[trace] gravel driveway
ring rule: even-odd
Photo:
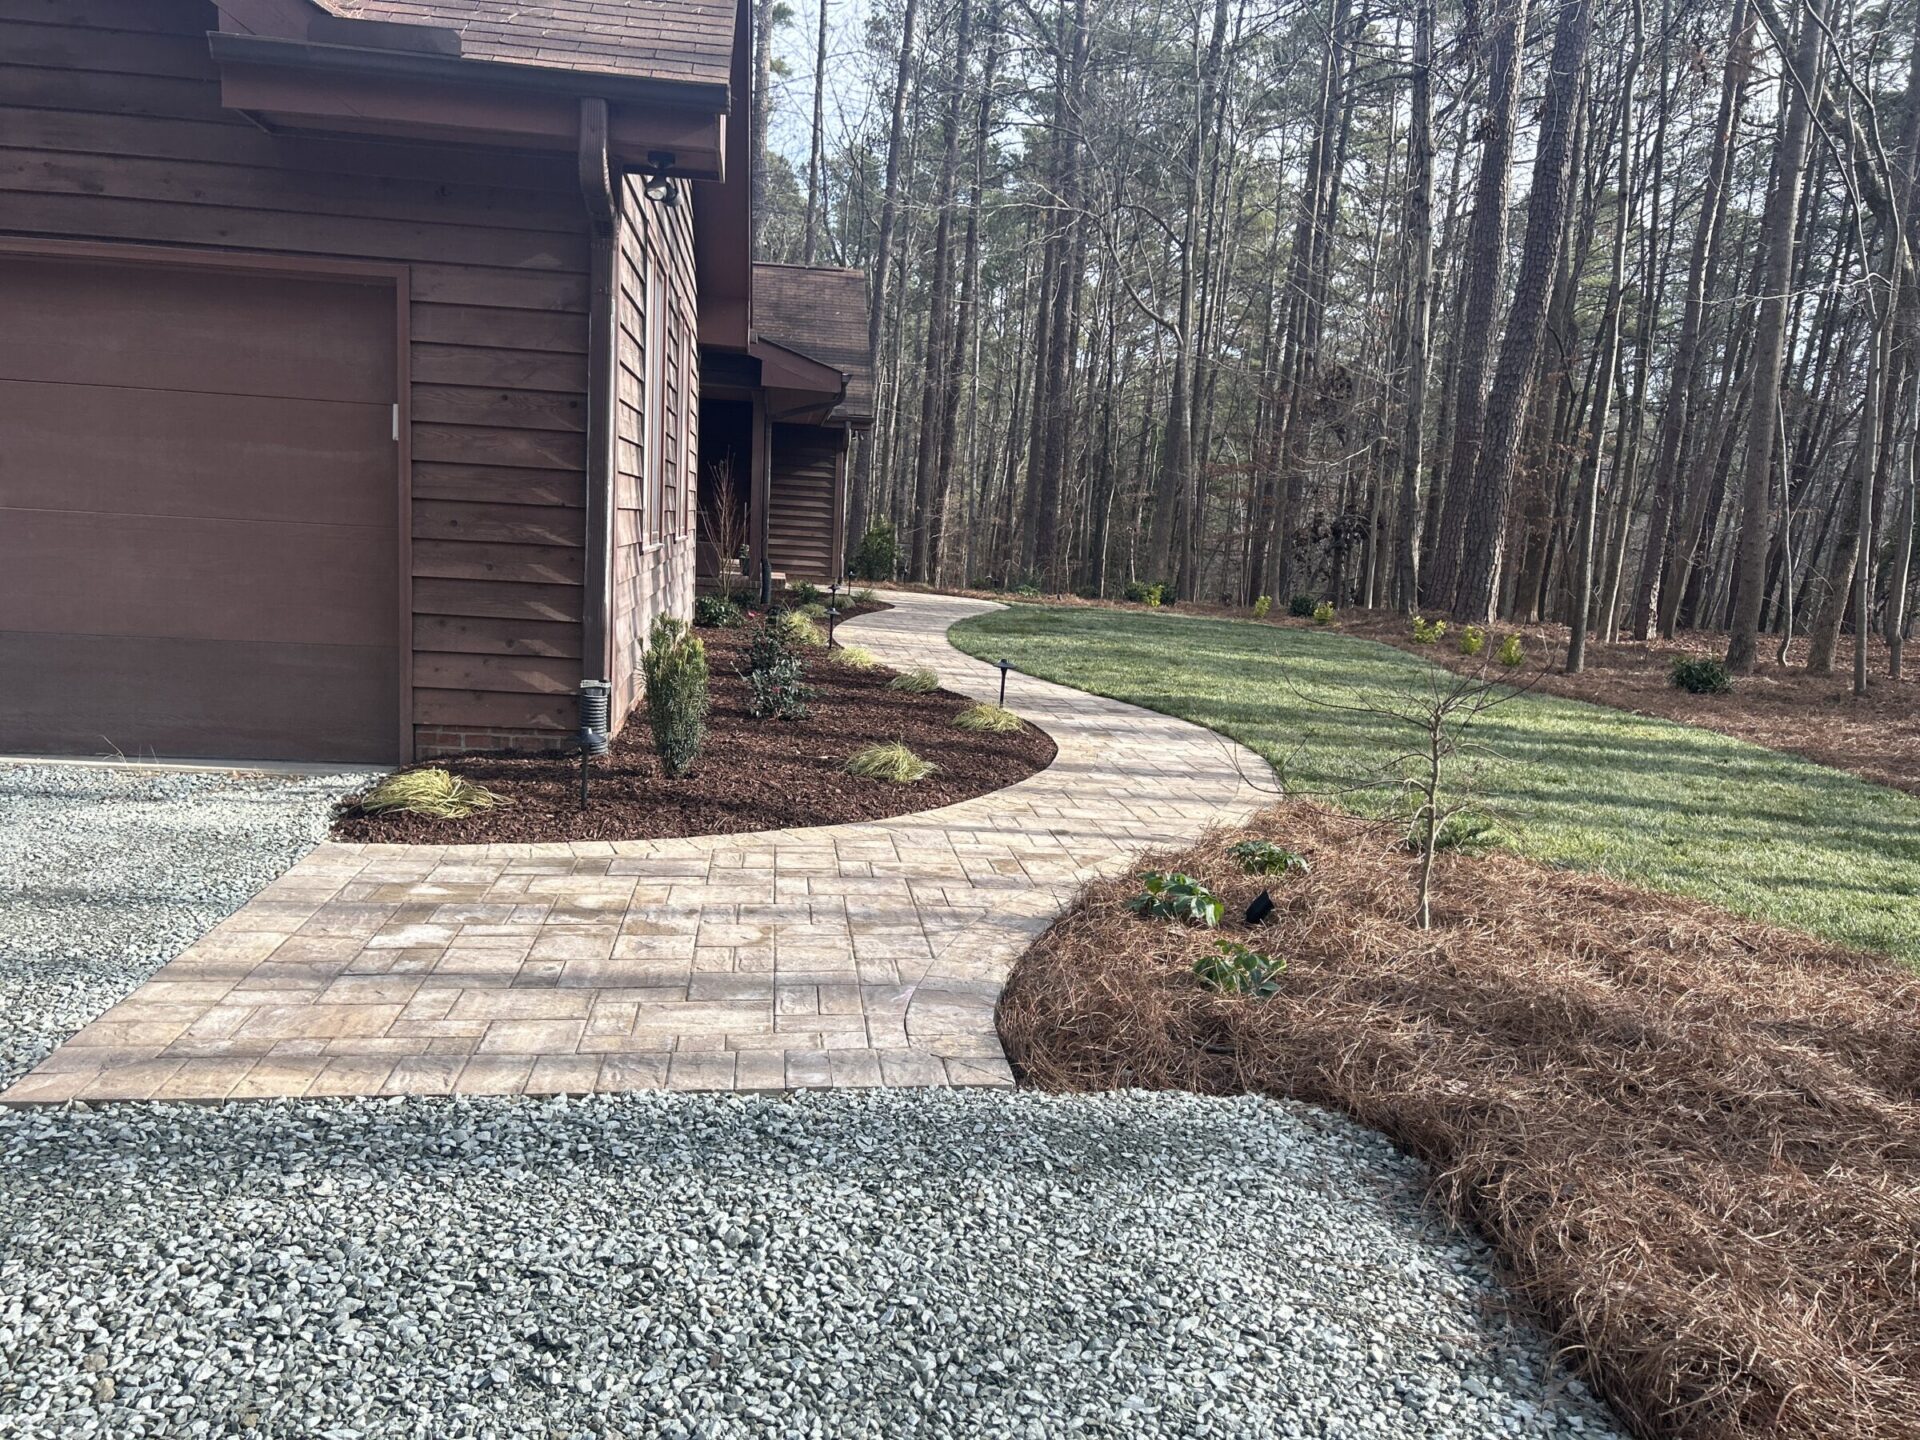
[[[72,765],[0,764],[0,1090],[15,1081],[58,1043],[124,997],[151,973],[323,839],[333,800],[364,783],[364,777],[218,773]]]
[[[1376,1136],[1304,1106],[1171,1095],[1064,1098],[938,1092],[809,1094],[795,1099],[639,1094],[572,1102],[428,1100],[14,1111],[0,1123],[0,1435],[543,1436],[1557,1436],[1614,1434],[1603,1411],[1554,1379],[1538,1336],[1506,1322],[1481,1258],[1422,1219],[1416,1168]]]

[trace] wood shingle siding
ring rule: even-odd
[[[106,243],[170,252],[236,252],[392,267],[411,297],[404,316],[410,615],[394,614],[418,749],[464,741],[544,745],[573,730],[579,679],[588,333],[588,230],[573,156],[496,153],[467,147],[270,134],[224,108],[206,37],[220,18],[207,0],[0,0],[0,237],[48,249]],[[691,567],[665,548],[628,547],[614,559],[623,693],[630,693],[631,648],[659,607],[690,605]],[[680,353],[691,352],[694,306],[690,202],[667,212],[633,189],[624,229],[660,257]],[[693,446],[695,406],[681,384],[667,432],[681,457]],[[682,459],[670,484],[690,484],[691,466]]]
[[[793,580],[826,581],[838,574],[837,541],[841,525],[841,467],[845,431],[824,427],[778,424],[772,426],[772,476],[769,517],[768,552],[771,568]]]

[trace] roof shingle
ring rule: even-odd
[[[465,58],[620,77],[725,85],[729,82],[736,7],[727,0],[320,0],[322,7],[343,18],[431,26],[458,32]]]
[[[869,307],[867,277],[863,270],[756,263],[753,269],[753,321],[755,330],[766,338],[843,372],[849,377],[845,400],[837,413],[842,419],[872,420],[874,412],[873,360],[868,345]]]

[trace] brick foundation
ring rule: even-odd
[[[573,748],[571,734],[552,730],[477,730],[415,727],[415,758],[419,760],[474,753],[510,754],[539,753]]]

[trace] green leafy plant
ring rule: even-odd
[[[773,621],[792,649],[821,648],[826,644],[825,634],[811,616],[802,610],[779,611]]]
[[[1254,619],[1261,620],[1266,619],[1272,608],[1272,596],[1262,594],[1257,597],[1252,606],[1252,614]]]
[[[806,718],[813,691],[805,682],[803,668],[798,658],[790,655],[749,671],[746,677],[748,689],[749,711],[753,718],[795,721]]]
[[[798,581],[787,586],[789,596],[796,608],[803,608],[820,602],[823,594],[817,585],[806,581]]]
[[[778,611],[767,613],[749,637],[746,658],[749,671],[769,668],[780,661],[796,657],[796,648]]]
[[[931,693],[939,688],[940,680],[937,672],[929,668],[917,667],[898,673],[889,684],[889,689],[905,693],[917,695]]]
[[[1133,603],[1139,603],[1154,609],[1161,606],[1166,596],[1167,588],[1165,584],[1160,582],[1152,583],[1133,581],[1125,586],[1124,595],[1126,600]]]
[[[359,811],[371,815],[401,813],[446,820],[459,819],[508,803],[505,797],[442,768],[433,767],[407,771],[388,777],[361,796],[358,801]]]
[[[859,670],[871,670],[878,666],[878,659],[870,649],[857,645],[836,647],[831,653],[831,657],[838,663],[850,669]]]
[[[694,614],[694,624],[701,628],[734,628],[744,623],[745,613],[741,605],[729,595],[701,595],[695,599]]]
[[[1196,961],[1193,968],[1195,975],[1209,988],[1223,993],[1243,995],[1261,999],[1269,998],[1280,991],[1279,977],[1288,969],[1286,960],[1273,957],[1231,939],[1223,938],[1215,942],[1214,950]]]
[[[1673,686],[1690,693],[1715,695],[1729,693],[1733,688],[1732,676],[1721,661],[1708,657],[1675,657],[1670,670],[1670,681]]]
[[[811,601],[797,606],[792,613],[802,616],[817,623],[827,620],[828,607],[823,603],[818,601]]]
[[[704,644],[682,621],[662,615],[654,621],[643,662],[647,714],[656,749],[667,778],[680,778],[689,772],[704,740],[709,709],[709,671]]]
[[[853,606],[870,605],[878,603],[876,592],[870,588],[863,587],[851,591],[848,598],[848,603]]]
[[[1306,873],[1310,868],[1304,857],[1273,842],[1262,839],[1250,839],[1231,845],[1228,852],[1248,874],[1272,875],[1296,872]]]
[[[1525,662],[1524,646],[1521,637],[1517,634],[1509,634],[1504,640],[1496,653],[1496,659],[1502,665],[1508,668],[1516,668]]]
[[[1023,598],[1039,598],[1043,593],[1039,585],[1029,581],[1017,585],[1012,593]]]
[[[1211,928],[1218,926],[1224,913],[1223,904],[1203,883],[1182,872],[1144,872],[1141,876],[1143,891],[1128,901],[1129,908],[1143,917],[1198,924]]]
[[[938,772],[939,767],[921,758],[900,742],[870,743],[854,753],[845,763],[845,772],[858,778],[874,779],[903,784],[916,782]]]
[[[955,727],[974,732],[1001,733],[1016,733],[1025,729],[1024,722],[1013,712],[993,704],[981,703],[972,706],[958,714],[953,721]]]
[[[872,582],[886,582],[894,577],[898,561],[898,542],[893,526],[884,520],[873,524],[860,539],[849,566],[851,573],[857,578]]]
[[[1313,596],[1302,594],[1295,594],[1289,601],[1289,615],[1296,618],[1311,618],[1318,605]]]
[[[1315,606],[1311,617],[1315,623],[1324,625],[1333,623],[1335,616],[1335,609],[1331,601],[1321,601]]]
[[[1416,614],[1412,619],[1412,639],[1416,644],[1431,645],[1436,644],[1447,633],[1448,625],[1444,620],[1429,621]]]
[[[1458,650],[1461,655],[1470,657],[1479,655],[1483,651],[1486,641],[1486,635],[1483,628],[1475,625],[1468,625],[1462,631],[1458,641]]]

